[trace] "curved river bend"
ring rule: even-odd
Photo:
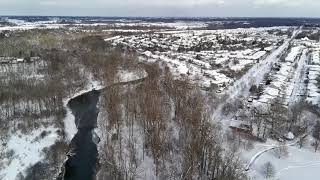
[[[97,119],[99,111],[98,112],[97,106],[98,100],[99,102],[100,91],[94,90],[83,94],[72,99],[67,103],[72,112],[75,117],[75,121],[78,131],[71,141],[70,145],[70,151],[67,160],[64,165],[64,173],[60,174],[57,180],[94,180],[96,174],[98,159],[98,155],[97,146],[95,141],[96,137],[93,130],[97,127]]]

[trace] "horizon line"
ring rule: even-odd
[[[247,19],[254,18],[261,19],[265,18],[276,19],[320,19],[320,17],[297,16],[108,16],[90,15],[0,15],[0,17],[80,17],[78,18],[84,17],[103,18],[146,18],[155,19],[159,18],[164,19],[177,19],[188,18],[211,19],[209,18],[216,19]]]

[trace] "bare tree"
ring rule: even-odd
[[[288,148],[287,146],[284,142],[280,142],[278,146],[275,150],[279,159],[285,157],[289,156],[288,155]]]
[[[303,136],[299,136],[298,142],[299,146],[300,149],[305,146],[305,145],[307,142],[307,136],[301,135]]]
[[[275,169],[271,162],[266,162],[263,166],[262,168],[263,174],[265,177],[266,178],[268,179],[274,177],[275,173]]]
[[[315,153],[318,149],[320,144],[320,123],[319,119],[316,123],[316,125],[314,127],[313,132],[312,134],[315,139],[315,142],[313,144],[315,149]]]

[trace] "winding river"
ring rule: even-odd
[[[70,144],[70,151],[67,159],[64,165],[64,172],[58,178],[58,180],[94,180],[96,175],[98,159],[98,154],[97,145],[95,141],[99,141],[93,130],[97,127],[97,119],[99,111],[98,112],[97,104],[99,100],[100,95],[100,91],[94,90],[83,94],[72,99],[67,103],[72,112],[75,117],[75,121],[78,131],[76,135],[73,138]]]
[[[97,106],[101,92],[108,89],[109,87],[126,85],[131,84],[131,85],[143,82],[147,78],[146,74],[144,77],[139,77],[135,79],[131,79],[125,82],[119,82],[104,88],[100,90],[93,90],[86,93],[80,95],[70,100],[67,105],[71,110],[75,118],[75,123],[78,130],[76,134],[71,141],[69,146],[70,148],[67,159],[64,164],[62,171],[57,178],[57,180],[95,180],[98,169],[98,154],[97,145],[100,140],[96,134],[95,135],[94,129],[97,128],[97,119],[99,112]],[[145,67],[149,67],[146,64]]]

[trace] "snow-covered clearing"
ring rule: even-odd
[[[59,139],[59,135],[57,133],[57,128],[51,126],[47,127],[41,127],[33,131],[29,134],[23,134],[19,131],[11,133],[11,137],[6,145],[0,142],[0,156],[2,153],[5,157],[0,160],[0,180],[14,180],[18,175],[20,173],[24,174],[25,170],[29,167],[37,163],[38,162],[43,160],[44,156],[43,150],[49,147],[55,143]]]
[[[148,28],[156,27],[169,28],[173,28],[179,30],[183,30],[195,28],[204,28],[208,26],[207,23],[203,22],[199,22],[195,21],[192,22],[178,21],[167,23],[169,22],[148,22],[141,21],[137,22],[123,22],[115,23],[112,25],[118,28],[131,26],[132,27],[140,26]]]
[[[41,24],[37,23],[21,23],[21,24],[14,26],[8,26],[0,27],[0,31],[21,31],[37,29],[58,29],[63,27],[67,24],[62,24],[44,23]]]
[[[134,81],[147,77],[147,73],[143,70],[139,71],[140,70],[119,70],[117,74],[116,75],[116,82],[114,83],[123,83],[127,82]]]
[[[280,144],[274,141],[269,140],[269,141],[264,144],[258,143],[255,149],[253,149],[253,151],[257,151],[258,149],[258,152],[253,156],[252,157],[249,162],[245,168],[246,171],[250,170],[250,168],[260,156],[267,152],[284,146],[285,147],[294,146],[298,143],[296,142],[298,141],[288,142],[285,144]],[[292,133],[287,133],[291,135]]]
[[[276,152],[279,145],[274,142],[270,142],[265,144],[261,144],[257,143],[254,149],[247,151],[242,152],[242,159],[249,162],[247,168],[250,166],[249,173],[251,177],[255,179],[260,180],[266,179],[263,174],[263,165],[267,162],[271,162],[275,169],[275,175],[274,179],[285,180],[290,180],[313,179],[320,175],[319,169],[320,167],[320,156],[316,153],[309,147],[304,147],[301,149],[297,146],[295,142],[282,146],[287,146],[288,155],[286,157],[285,155],[280,158]]]

